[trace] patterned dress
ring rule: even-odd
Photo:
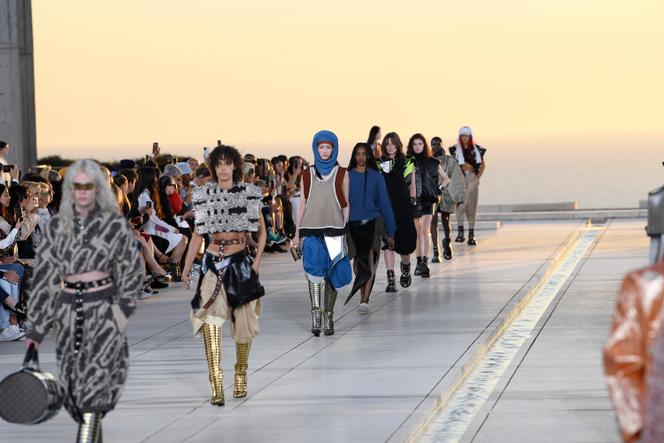
[[[105,212],[96,207],[85,220],[75,217],[72,229],[66,229],[61,218],[55,215],[46,226],[37,254],[28,305],[29,319],[32,325],[27,337],[39,342],[51,328],[54,332],[60,381],[65,395],[65,407],[75,420],[81,421],[81,412],[107,412],[113,409],[118,400],[127,376],[128,364],[128,350],[125,330],[127,318],[135,311],[135,301],[141,290],[144,276],[142,263],[136,241],[127,222],[119,213]],[[107,272],[113,277],[114,287],[105,290],[83,293],[83,324],[77,327],[74,294],[63,292],[62,281],[65,276],[91,271]],[[82,332],[82,336],[77,338],[76,329]]]

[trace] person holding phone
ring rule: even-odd
[[[39,226],[39,217],[35,210],[38,203],[36,196],[33,196],[28,187],[21,185],[14,185],[9,188],[10,202],[9,210],[14,216],[15,221],[23,217],[24,223],[17,241],[18,253],[18,259],[29,260],[34,259],[35,255],[34,247],[39,244],[41,237],[41,230]]]
[[[191,303],[191,317],[194,335],[203,335],[212,394],[210,403],[221,407],[225,404],[221,355],[222,325],[229,319],[236,350],[236,359],[233,397],[242,398],[247,396],[248,358],[253,340],[259,332],[259,316],[262,310],[261,298],[265,292],[258,278],[259,267],[267,236],[265,224],[261,212],[261,190],[256,186],[242,182],[242,158],[235,148],[223,145],[215,148],[210,154],[209,162],[212,180],[194,190],[193,201],[196,223],[183,273],[183,280],[188,288],[191,283],[190,273],[205,236],[209,237],[210,242],[206,249],[194,297]],[[256,232],[258,237],[256,257],[252,260],[247,250],[247,234]],[[231,218],[224,214],[235,214]]]
[[[79,160],[70,166],[64,179],[62,207],[58,215],[51,218],[47,225],[37,253],[28,303],[28,317],[31,327],[27,332],[26,347],[38,347],[49,331],[53,329],[60,383],[64,392],[64,407],[79,425],[78,441],[101,441],[101,419],[117,405],[127,377],[129,360],[126,332],[127,321],[136,308],[136,300],[141,291],[144,275],[140,252],[127,221],[119,211],[117,202],[106,177],[97,163],[91,160]]]
[[[145,221],[141,228],[150,235],[154,244],[157,261],[169,267],[169,271],[174,281],[181,281],[180,262],[186,251],[188,240],[176,227],[167,223],[164,219],[165,214],[163,205],[168,205],[169,201],[162,202],[160,198],[155,169],[156,164],[151,161],[140,170],[138,179],[134,190],[132,202],[132,217],[139,216],[143,217]]]
[[[14,247],[20,231],[24,223],[23,219],[19,217],[14,223],[9,223],[15,219],[8,212],[9,203],[10,199],[8,189],[4,184],[0,184],[0,341],[11,341],[20,339],[25,333],[17,322],[17,315],[25,315],[26,311],[20,299],[21,285],[25,271],[23,266],[17,262],[14,256]]]

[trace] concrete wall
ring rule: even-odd
[[[34,73],[32,27],[31,0],[0,0],[0,139],[9,143],[12,147],[8,158],[8,162],[17,164],[25,172],[29,166],[36,164],[37,159],[34,84]]]

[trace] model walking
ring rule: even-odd
[[[454,242],[462,243],[465,241],[464,232],[464,223],[466,216],[468,220],[468,245],[474,246],[477,244],[475,238],[475,227],[478,204],[480,179],[484,172],[486,167],[486,163],[484,159],[486,149],[474,143],[473,134],[470,127],[464,126],[459,131],[459,138],[457,144],[449,148],[450,154],[456,159],[460,166],[464,176],[465,188],[465,202],[457,206],[455,210],[458,227],[458,235]]]
[[[350,206],[349,229],[355,252],[353,263],[355,279],[351,292],[346,301],[347,304],[357,291],[361,291],[361,298],[359,308],[360,313],[365,314],[369,312],[369,302],[370,294],[374,284],[376,270],[379,260],[381,245],[381,238],[378,228],[377,221],[379,217],[383,220],[387,237],[387,247],[391,252],[394,248],[394,238],[396,226],[384,179],[380,173],[372,156],[371,147],[365,143],[357,143],[353,150],[348,168],[350,195]]]
[[[314,135],[312,146],[315,163],[303,172],[302,181],[302,199],[298,209],[296,224],[296,233],[291,245],[295,248],[301,247],[303,265],[308,284],[311,307],[311,331],[315,336],[319,336],[322,328],[325,335],[334,335],[334,309],[338,291],[352,282],[352,273],[347,253],[345,234],[347,233],[346,225],[349,217],[348,197],[349,193],[349,180],[345,169],[337,164],[338,140],[335,134],[329,131],[320,131]],[[321,312],[321,295],[324,289],[323,309]]]
[[[116,198],[98,164],[90,160],[79,160],[69,167],[64,180],[62,204],[58,215],[52,217],[46,226],[37,254],[30,292],[28,314],[32,326],[27,335],[26,346],[38,346],[50,329],[54,331],[60,381],[65,393],[65,408],[79,424],[77,442],[101,442],[101,418],[114,408],[119,398],[127,376],[129,359],[125,330],[128,318],[135,309],[135,302],[142,289],[144,274],[137,243],[127,222],[119,211]]]
[[[433,246],[433,250],[432,263],[439,263],[440,259],[438,245],[438,213],[440,215],[444,236],[442,244],[443,256],[444,260],[451,260],[453,257],[453,252],[451,246],[451,237],[450,214],[455,210],[458,205],[463,204],[465,197],[465,185],[463,175],[455,158],[446,154],[442,146],[442,140],[438,137],[434,137],[431,141],[434,158],[438,160],[445,173],[450,179],[450,183],[447,187],[443,188],[439,201],[434,210],[431,225],[431,235]]]
[[[441,167],[439,161],[432,157],[431,149],[423,135],[418,133],[411,137],[407,148],[407,154],[414,157],[416,170],[416,208],[414,216],[417,235],[416,257],[417,261],[415,275],[425,278],[430,278],[430,271],[428,267],[429,239],[430,228],[433,212],[443,188],[449,184],[450,180]]]
[[[233,397],[240,398],[247,396],[247,381],[248,359],[252,341],[259,332],[259,318],[264,290],[258,279],[258,271],[266,240],[266,228],[260,211],[262,194],[259,187],[242,182],[242,159],[238,151],[231,146],[219,145],[211,152],[208,159],[212,176],[212,181],[194,189],[192,198],[195,214],[195,228],[183,271],[183,280],[188,288],[191,284],[190,275],[195,258],[206,234],[211,238],[204,256],[195,296],[191,302],[192,310],[191,317],[194,335],[203,335],[212,393],[211,404],[221,406],[225,404],[223,380],[223,373],[221,369],[222,327],[225,320],[231,320],[231,331],[236,347],[236,358]],[[246,248],[246,238],[250,232],[258,232],[257,251],[253,262]]]
[[[397,133],[391,132],[385,136],[382,144],[384,152],[379,165],[385,181],[394,215],[396,226],[394,237],[394,251],[386,248],[384,255],[387,271],[387,283],[386,292],[396,292],[396,287],[394,270],[395,262],[395,252],[401,255],[401,266],[400,285],[405,288],[410,286],[412,282],[410,271],[410,254],[416,249],[417,236],[413,218],[413,206],[415,202],[416,190],[415,178],[416,174],[414,164],[411,158],[407,158],[403,153],[403,145]]]

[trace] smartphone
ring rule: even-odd
[[[2,172],[5,173],[10,173],[11,171],[14,167],[14,165],[2,165]]]
[[[221,140],[217,140],[217,146],[221,146]]]
[[[14,212],[15,220],[17,221],[21,219],[22,217],[22,210],[20,206],[15,206],[14,208]]]
[[[208,147],[204,147],[203,150],[204,159],[207,160],[208,156],[209,156],[209,152]]]
[[[146,163],[150,160],[150,156],[148,155],[146,155],[145,158],[145,163]]]
[[[177,157],[173,157],[172,160],[172,164],[174,164],[174,165],[178,163],[178,161]]]
[[[152,149],[153,153],[157,151],[159,149],[158,142],[153,142],[153,146]]]

